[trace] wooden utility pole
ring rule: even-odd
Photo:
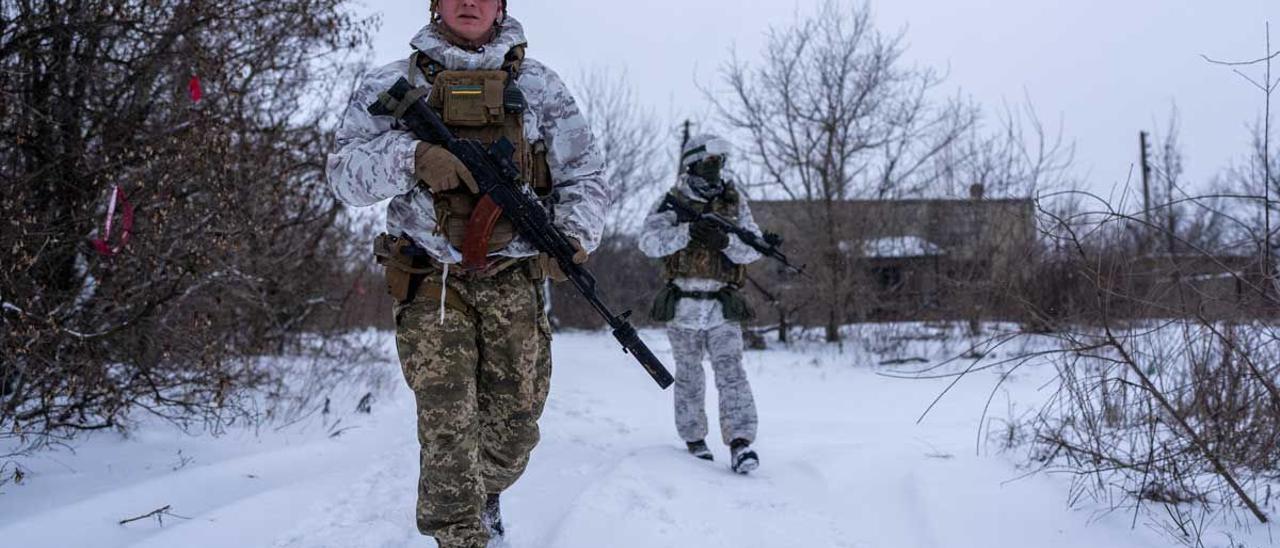
[[[1163,205],[1166,224],[1166,235],[1167,251],[1172,257],[1177,251],[1177,219],[1175,205],[1175,192],[1176,178],[1173,166],[1168,165],[1175,156],[1170,144],[1166,143],[1164,151],[1164,157],[1166,161],[1164,177],[1166,184],[1165,204]]]
[[[1147,132],[1141,130],[1140,135],[1140,146],[1141,168],[1143,191],[1143,216],[1146,226],[1143,232],[1145,240],[1150,232],[1152,225],[1151,209],[1152,209],[1150,189],[1151,175],[1152,171],[1149,160],[1150,152]]]

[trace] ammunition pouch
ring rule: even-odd
[[[381,234],[375,238],[374,247],[375,259],[384,269],[388,294],[399,303],[409,302],[411,295],[416,294],[418,286],[425,275],[433,270],[431,260],[426,251],[416,247],[410,239]]]
[[[381,234],[375,238],[374,251],[376,261],[384,267],[388,294],[401,304],[407,304],[420,294],[433,296],[434,302],[439,305],[440,280],[443,276],[443,266],[435,261],[425,250],[417,247],[410,238]],[[451,276],[481,279],[491,277],[512,268],[523,268],[532,281],[541,281],[547,277],[546,268],[538,257],[524,258],[503,258],[491,262],[483,269],[471,272],[451,272]],[[447,292],[446,306],[458,305],[460,310],[466,310],[465,302],[451,287]]]
[[[436,76],[428,103],[441,110],[441,117],[445,124],[452,127],[474,127],[501,126],[505,124],[507,113],[504,104],[504,94],[509,74],[505,71],[443,71]],[[512,113],[518,116],[523,113]]]
[[[556,264],[556,261],[549,255],[543,253],[538,255],[537,260],[534,262],[532,275],[534,280],[544,280],[549,279],[556,283],[563,283],[569,279]]]
[[[408,302],[410,294],[416,293],[416,283],[420,283],[422,275],[411,274],[405,271],[396,268],[384,267],[384,271],[388,294],[398,303]]]
[[[650,310],[650,318],[652,321],[665,323],[670,321],[675,318],[677,306],[680,299],[680,289],[674,285],[669,283],[661,289],[655,297]]]
[[[412,300],[422,299],[423,304],[430,307],[439,307],[442,291],[442,287],[438,279],[431,279],[421,283],[416,294]],[[446,308],[465,313],[469,312],[470,307],[458,292],[453,287],[445,287],[443,292]]]
[[[415,62],[433,83],[427,103],[440,114],[443,122],[460,138],[491,144],[505,138],[514,146],[514,161],[520,169],[525,182],[540,196],[549,196],[553,190],[546,145],[540,140],[531,143],[525,134],[524,113],[528,105],[515,80],[523,53],[513,50],[512,65],[503,70],[481,71],[436,70],[430,60],[423,57],[415,57]],[[433,196],[438,232],[447,238],[452,246],[462,251],[465,257],[464,266],[468,271],[480,268],[486,255],[504,249],[516,236],[516,231],[509,220],[482,204],[483,197],[463,188]]]
[[[754,311],[750,305],[737,290],[726,287],[726,288],[718,292],[717,300],[721,303],[723,316],[727,321],[744,322],[754,320],[756,316]]]
[[[650,319],[659,322],[669,322],[675,318],[677,306],[681,299],[707,300],[717,300],[721,305],[722,313],[725,320],[738,322],[755,320],[755,313],[748,303],[740,294],[735,286],[729,285],[717,291],[684,291],[673,283],[668,283],[656,296],[650,310]]]
[[[664,259],[664,274],[667,279],[686,278],[696,278],[709,279],[735,286],[741,286],[745,281],[746,270],[744,266],[733,263],[722,252],[695,245],[691,245]]]

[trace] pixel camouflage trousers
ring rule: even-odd
[[[441,548],[484,548],[489,537],[480,519],[486,493],[500,493],[512,485],[526,469],[530,452],[540,439],[537,423],[547,396],[551,372],[550,327],[544,309],[541,283],[530,278],[525,268],[514,267],[487,279],[453,276],[447,283],[458,299],[449,299],[441,322],[439,277],[429,278],[410,304],[396,307],[397,345],[405,378],[416,397],[421,453],[417,521],[420,532],[435,537]]]
[[[705,399],[706,384],[703,363],[704,354],[708,355],[712,366],[719,399],[719,417],[723,442],[727,444],[736,439],[755,440],[757,426],[757,414],[751,389],[742,364],[743,342],[741,325],[731,322],[704,330],[668,327],[667,333],[671,343],[677,367],[674,391],[675,419],[678,433],[685,442],[704,440],[708,433]]]

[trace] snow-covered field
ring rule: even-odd
[[[759,403],[761,470],[745,478],[727,470],[727,449],[715,444],[716,464],[689,459],[674,432],[670,399],[603,334],[566,333],[555,340],[556,366],[551,398],[542,422],[543,438],[526,476],[503,498],[511,548],[688,547],[1047,548],[1062,547],[1119,548],[1169,546],[1171,542],[1128,514],[1068,509],[1068,479],[1027,473],[980,434],[980,415],[1002,371],[987,371],[964,379],[919,425],[915,421],[950,380],[904,380],[880,374],[929,364],[883,366],[885,360],[917,357],[935,363],[963,352],[963,341],[895,341],[891,335],[850,339],[844,349],[804,342],[789,349],[747,353],[747,365]],[[435,545],[413,530],[417,454],[412,397],[399,382],[374,402],[372,415],[354,414],[355,400],[335,399],[335,416],[285,428],[192,438],[160,424],[143,427],[129,439],[102,434],[26,463],[29,473],[23,485],[7,485],[0,496],[0,545],[8,547],[155,547],[401,548]],[[1034,406],[1047,395],[1048,366],[1021,368],[996,394],[991,407],[996,418]],[[669,347],[659,331],[644,334],[664,362],[671,364]],[[171,516],[121,525],[117,522],[167,506]],[[1013,357],[1026,348],[1002,347],[986,359]]]

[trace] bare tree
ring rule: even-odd
[[[1022,307],[1011,300],[1023,290],[1032,272],[1025,258],[1036,255],[1034,236],[1018,228],[1034,226],[1034,214],[1029,199],[1041,193],[1059,190],[1071,185],[1074,146],[1064,138],[1062,123],[1052,130],[1045,126],[1029,99],[1016,107],[1006,104],[993,121],[981,120],[931,160],[937,182],[933,186],[935,195],[966,198],[976,203],[965,210],[958,209],[951,220],[955,225],[953,233],[972,244],[945,257],[945,275],[939,278],[939,292],[952,309],[967,316],[971,334],[977,335],[984,320],[997,313],[1007,314]],[[978,206],[978,201],[1025,199],[1027,206],[1018,217],[992,216],[990,208]],[[1027,222],[1009,222],[1015,219]]]
[[[1261,58],[1243,61],[1219,61],[1204,55],[1205,60],[1213,64],[1230,67],[1236,74],[1261,92],[1263,103],[1263,115],[1261,123],[1257,126],[1253,156],[1248,169],[1257,170],[1251,177],[1257,184],[1251,192],[1262,191],[1262,226],[1261,237],[1257,240],[1263,256],[1263,275],[1269,281],[1265,285],[1268,295],[1274,298],[1277,283],[1274,256],[1276,249],[1274,240],[1273,215],[1275,204],[1273,197],[1277,189],[1274,183],[1280,175],[1276,169],[1271,140],[1272,96],[1280,86],[1280,79],[1274,78],[1272,69],[1274,61],[1280,57],[1280,52],[1272,49],[1269,21],[1266,25],[1266,50]],[[1243,70],[1261,67],[1261,75],[1250,75]]]
[[[1280,153],[1273,144],[1270,154],[1266,148],[1265,130],[1262,124],[1255,124],[1251,130],[1249,151],[1242,162],[1223,171],[1217,183],[1218,194],[1232,198],[1231,213],[1243,222],[1233,227],[1232,233],[1237,246],[1249,246],[1261,251],[1266,239],[1267,211],[1274,218],[1280,211],[1280,203],[1267,197],[1280,194]],[[1279,244],[1273,240],[1271,247],[1273,256]],[[1267,207],[1258,207],[1257,204],[1267,204]]]
[[[366,43],[368,23],[351,15],[348,0],[206,1],[89,0],[73,2],[0,2],[0,166],[7,186],[0,198],[0,326],[0,436],[68,435],[85,430],[123,428],[133,411],[144,411],[185,424],[218,426],[254,411],[244,405],[256,387],[281,395],[280,377],[251,358],[296,347],[319,313],[335,305],[322,283],[350,246],[335,220],[340,212],[324,185],[323,161],[331,146],[330,119],[316,100],[352,73],[341,54]],[[127,201],[136,217],[129,242],[119,238],[121,218],[115,218],[115,236],[96,247],[90,241],[107,237],[104,219],[117,199]]]
[[[952,142],[932,160],[938,183],[934,185],[934,194],[967,197],[974,185],[980,185],[984,196],[989,198],[1034,196],[1044,192],[1061,190],[1069,186],[1075,151],[1075,146],[1064,137],[1064,129],[1061,123],[1054,129],[1047,128],[1029,99],[1016,106],[1004,105],[992,124],[982,120],[972,125],[963,137]]]
[[[633,233],[643,219],[645,212],[672,178],[666,164],[668,157],[664,154],[667,132],[664,126],[649,108],[642,106],[626,74],[605,67],[582,72],[578,84],[582,106],[606,158],[607,174],[612,201],[606,219],[603,239],[609,243],[621,235]]]
[[[827,295],[827,339],[835,342],[853,296],[849,283],[851,238],[856,230],[837,213],[839,201],[857,198],[884,199],[919,193],[936,182],[936,170],[929,169],[930,162],[965,134],[976,120],[975,108],[957,99],[938,101],[933,97],[943,79],[934,71],[905,65],[901,35],[886,35],[877,30],[868,4],[849,5],[833,0],[825,2],[816,13],[788,27],[770,29],[761,61],[752,64],[736,57],[722,69],[726,95],[709,94],[725,124],[746,135],[749,155],[763,176],[764,194],[808,202],[804,247],[812,249],[811,271]]]
[[[664,147],[668,131],[651,110],[641,104],[626,74],[609,68],[598,67],[581,73],[576,83],[581,104],[607,162],[606,176],[612,202],[607,212],[601,246],[592,256],[592,270],[598,278],[610,280],[609,298],[613,304],[628,310],[645,311],[662,282],[659,272],[653,262],[641,254],[635,244],[636,232],[649,208],[673,180]],[[552,291],[553,320],[558,326],[576,328],[597,328],[605,326],[597,313],[573,292]],[[647,314],[637,314],[636,321],[647,322]]]
[[[1171,256],[1192,251],[1192,249],[1180,244],[1181,240],[1192,242],[1196,248],[1216,249],[1225,254],[1226,225],[1234,211],[1221,211],[1209,205],[1221,199],[1199,195],[1197,187],[1202,190],[1207,186],[1185,180],[1184,153],[1180,135],[1180,118],[1176,106],[1171,109],[1166,127],[1157,129],[1154,134],[1155,149],[1146,160],[1154,185],[1149,190],[1149,210],[1144,212],[1142,227],[1135,226],[1136,236],[1141,242],[1142,253],[1149,254],[1156,250]],[[1245,254],[1254,253],[1246,249]]]

